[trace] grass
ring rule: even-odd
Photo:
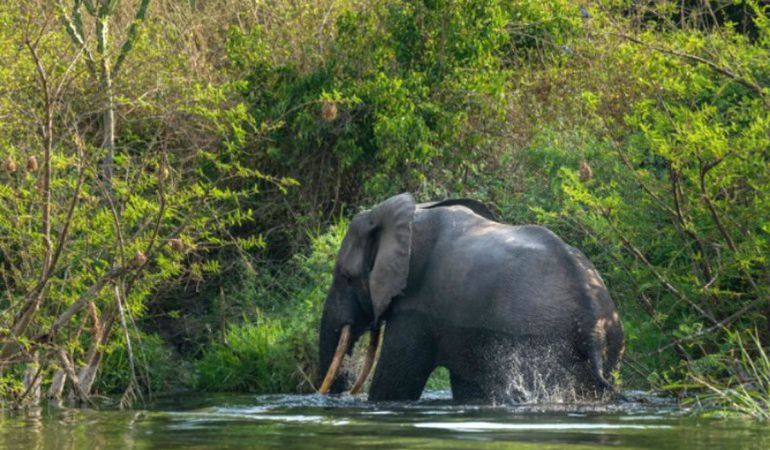
[[[259,313],[257,319],[229,325],[227,335],[227,342],[213,342],[204,352],[202,358],[195,363],[196,389],[208,391],[245,391],[262,393],[309,392],[314,391],[313,378],[318,371],[317,350],[318,330],[322,305],[330,282],[337,251],[347,228],[347,223],[342,221],[323,232],[311,237],[312,249],[309,254],[296,256],[284,270],[273,274],[260,274],[257,288],[250,283],[244,283],[242,297],[253,298],[253,306]]]
[[[189,367],[171,351],[161,337],[156,334],[148,334],[140,332],[132,332],[131,336],[136,372],[135,376],[140,388],[144,391],[151,394],[168,390],[171,386],[189,385],[190,379],[183,375],[189,373]],[[131,382],[131,365],[124,341],[116,340],[106,349],[104,359],[95,384],[96,390],[103,394],[115,394],[124,392]]]
[[[733,349],[718,359],[722,365],[722,370],[729,374],[725,382],[708,378],[693,371],[690,375],[696,383],[704,389],[706,393],[697,397],[695,401],[710,415],[730,416],[735,415],[752,418],[765,421],[770,420],[770,360],[767,349],[763,347],[758,332],[755,330],[742,336],[741,333],[732,333],[730,337],[734,345]]]
[[[450,384],[450,380],[449,373],[447,369],[443,367],[439,367],[434,370],[426,384],[425,390],[448,390],[451,388]]]

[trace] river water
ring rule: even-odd
[[[747,420],[722,420],[698,418],[667,400],[631,392],[625,394],[633,400],[622,404],[489,406],[453,404],[448,392],[427,392],[419,402],[373,403],[349,396],[325,397],[314,395],[205,395],[181,394],[161,399],[140,410],[126,411],[112,409],[92,410],[47,408],[39,411],[0,414],[0,448],[27,449],[183,449],[245,448],[318,449],[442,448],[463,449],[592,449],[606,447],[621,449],[770,449],[770,426]]]

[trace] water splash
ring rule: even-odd
[[[485,358],[486,374],[482,381],[482,389],[495,404],[513,403],[522,405],[547,404],[604,403],[610,400],[611,394],[597,392],[592,382],[592,376],[587,368],[578,363],[573,363],[568,350],[561,346],[549,345],[520,346],[516,347],[497,345]]]

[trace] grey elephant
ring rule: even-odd
[[[363,367],[350,392],[359,393],[373,364],[383,322],[385,329],[377,366],[369,389],[369,400],[418,400],[432,371],[439,366],[448,368],[454,400],[490,402],[515,400],[538,383],[569,383],[582,393],[597,395],[615,392],[609,376],[618,366],[624,347],[624,336],[617,310],[597,270],[583,254],[540,225],[512,226],[498,222],[490,211],[478,201],[460,199],[416,205],[411,195],[405,192],[353,217],[337,258],[331,286],[324,307],[319,336],[321,393],[339,393],[351,387],[352,375],[340,372],[341,361],[365,332],[371,331],[370,341]]]

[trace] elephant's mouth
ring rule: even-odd
[[[334,381],[338,374],[344,356],[347,351],[350,344],[351,332],[351,325],[345,325],[341,330],[339,340],[333,358],[318,392],[323,395],[328,393]],[[362,369],[350,391],[351,395],[360,393],[367,378],[373,366],[379,341],[380,334],[379,330],[372,330],[369,344]]]

